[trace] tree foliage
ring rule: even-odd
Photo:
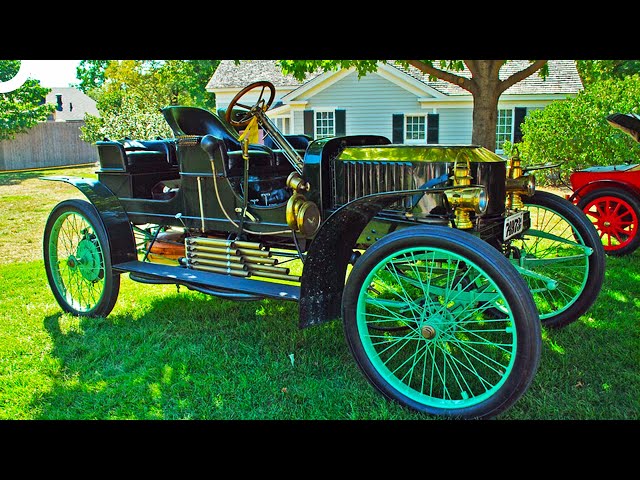
[[[440,79],[454,84],[470,92],[474,101],[472,141],[494,152],[496,144],[497,105],[500,95],[511,86],[537,72],[544,77],[548,74],[548,65],[546,60],[529,61],[522,69],[503,79],[499,78],[500,69],[508,60],[397,60],[396,64],[404,68],[414,67],[431,79]],[[354,67],[360,76],[376,71],[378,62],[387,63],[387,60],[280,60],[279,64],[284,74],[291,74],[299,80],[303,80],[308,73]]]
[[[640,74],[640,60],[580,60],[575,63],[584,86],[601,80],[614,79],[623,79],[631,75]]]
[[[108,60],[81,60],[76,70],[76,76],[80,82],[75,86],[86,94],[92,97],[92,92],[103,84],[105,79],[105,71],[110,61]]]
[[[133,138],[144,138],[170,135],[170,131],[159,110],[169,105],[196,106],[209,109],[215,108],[215,96],[204,89],[220,61],[215,60],[111,60],[107,61],[87,60],[77,68],[82,87],[96,99],[99,117],[87,115],[85,119],[86,124],[82,129],[82,138],[91,142],[107,137],[117,139],[126,136]]]
[[[640,145],[628,135],[608,124],[606,117],[613,113],[638,113],[640,109],[640,76],[636,75],[620,79],[610,79],[590,84],[574,98],[559,102],[553,102],[542,110],[531,111],[522,125],[523,141],[518,146],[523,162],[528,165],[563,162],[560,168],[564,180],[574,170],[596,165],[613,165],[640,158]],[[554,181],[547,170],[541,170],[537,178],[547,183]]]
[[[50,90],[41,86],[39,81],[34,79],[28,79],[19,89],[6,93],[0,93],[0,140],[12,139],[16,134],[25,132],[41,121],[46,120],[48,115],[52,113],[55,105],[43,103]],[[8,81],[17,74],[20,67],[20,60],[0,60],[0,82]]]

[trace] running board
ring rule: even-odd
[[[232,276],[175,266],[137,261],[130,261],[113,265],[113,269],[117,272],[123,273],[127,272],[165,280],[169,283],[188,285],[195,285],[221,289],[232,292],[237,292],[269,298],[282,300],[299,301],[300,295],[300,287],[296,286]]]

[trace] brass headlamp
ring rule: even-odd
[[[470,212],[474,212],[479,215],[483,214],[486,210],[488,206],[488,196],[484,187],[471,187],[461,189],[449,190],[445,192],[448,202],[455,210],[455,217],[456,227],[460,229],[468,229],[474,227],[470,219]]]
[[[320,226],[321,215],[319,209],[315,203],[307,200],[302,192],[308,192],[311,186],[296,172],[292,172],[288,177],[286,182],[288,187],[294,190],[294,192],[287,203],[286,210],[286,220],[289,227],[295,232],[300,232],[306,237],[310,237],[314,235]]]
[[[469,188],[463,188],[451,190],[445,192],[449,204],[454,208],[456,227],[460,229],[469,229],[473,227],[470,217],[470,213],[483,214],[486,210],[488,206],[488,196],[484,187],[470,187],[472,179],[470,174],[471,168],[468,158],[465,162],[460,162],[456,159],[454,163],[453,171],[454,177],[453,182],[455,187],[462,187],[469,186]]]
[[[517,147],[514,147],[514,153],[510,160],[508,175],[506,181],[506,191],[507,195],[506,206],[507,209],[522,209],[524,206],[520,195],[532,196],[535,192],[536,182],[535,176],[531,174],[524,175]]]

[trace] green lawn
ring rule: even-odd
[[[364,379],[349,352],[339,322],[298,330],[296,304],[275,301],[231,302],[173,286],[152,286],[135,283],[124,276],[117,305],[108,318],[78,318],[62,313],[48,287],[41,256],[41,239],[47,214],[59,200],[81,196],[72,186],[37,179],[42,174],[92,175],[92,167],[51,172],[0,173],[0,371],[0,419],[430,419],[385,401]],[[508,419],[640,419],[640,251],[628,258],[608,258],[604,290],[589,313],[564,329],[543,331],[544,345],[540,367],[531,387],[518,403],[498,418]]]

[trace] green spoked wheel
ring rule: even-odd
[[[551,327],[562,327],[576,320],[590,308],[595,301],[601,289],[604,278],[605,256],[602,244],[593,225],[580,209],[567,200],[547,192],[536,192],[534,196],[521,198],[531,217],[531,229],[526,232],[523,238],[512,242],[511,260],[527,281],[538,308],[543,325]]]
[[[87,202],[79,200],[70,200],[59,203],[52,211],[46,223],[44,237],[44,260],[47,277],[54,296],[64,311],[81,316],[106,316],[113,308],[119,291],[120,277],[112,272],[107,234],[93,206]]]
[[[467,233],[444,227],[412,227],[388,235],[368,249],[356,263],[349,277],[343,296],[343,315],[346,338],[354,358],[371,384],[385,396],[413,409],[431,414],[467,418],[480,418],[494,416],[511,406],[527,389],[536,371],[540,354],[540,324],[535,304],[523,279],[505,257],[492,247]]]

